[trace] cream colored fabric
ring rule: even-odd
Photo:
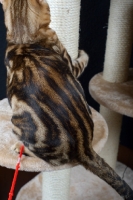
[[[111,83],[104,80],[102,74],[98,74],[91,79],[89,86],[89,90],[92,96],[97,102],[110,109],[121,114],[129,116],[129,117],[133,117],[133,70],[130,70],[129,72],[128,81],[127,81],[123,83]]]
[[[71,169],[70,188],[70,196],[69,200],[122,200],[123,198],[118,195],[114,189],[113,189],[107,184],[96,176],[91,173],[80,166],[77,166]],[[41,200],[42,193],[41,192],[42,174],[40,174],[37,176],[29,182],[24,186],[22,188],[18,194],[16,200]],[[133,190],[133,178],[132,180],[133,175],[133,171],[129,168],[128,167],[125,173],[124,179],[131,187]],[[117,163],[116,170],[117,173],[122,177],[126,166],[120,163]]]
[[[100,153],[100,156],[103,157],[106,162],[114,169],[115,169],[116,165],[117,158],[117,154],[119,145],[119,141],[121,128],[122,119],[122,115],[111,110],[103,106],[100,106],[100,112],[102,115],[106,120],[108,127],[109,131],[109,135],[106,143],[104,147]]]
[[[0,101],[0,130],[1,128],[0,135],[0,165],[5,167],[14,169],[15,168],[18,156],[15,152],[10,149],[11,147],[17,140],[16,136],[12,133],[12,125],[10,120],[12,115],[12,111],[8,103],[7,99],[4,99]],[[92,110],[95,125],[94,128],[94,134],[93,145],[94,149],[96,152],[100,152],[104,145],[107,139],[108,131],[107,126],[105,121],[100,114],[93,109]],[[72,167],[72,165],[65,165],[58,167],[53,167],[49,165],[41,159],[37,158],[28,157],[23,155],[22,157],[20,170],[31,171],[37,171],[35,172],[42,171],[49,171],[63,169]]]

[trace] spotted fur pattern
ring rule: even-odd
[[[109,167],[107,163],[95,153],[92,147],[93,129],[93,123],[90,110],[85,99],[83,90],[77,79],[78,76],[82,73],[88,62],[88,57],[84,51],[79,51],[79,57],[74,61],[72,61],[66,50],[60,42],[55,32],[49,28],[50,18],[50,14],[49,7],[46,1],[38,0],[1,0],[5,16],[5,24],[7,28],[7,40],[8,44],[5,58],[5,62],[7,69],[7,95],[13,111],[12,122],[14,126],[13,131],[24,144],[26,153],[30,155],[39,157],[52,165],[57,166],[67,163],[77,162],[82,165],[87,169],[91,171],[112,186],[124,199],[133,200],[133,192],[129,186]]]

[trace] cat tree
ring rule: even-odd
[[[114,168],[115,168],[119,143],[119,139],[121,127],[122,119],[122,115],[126,115],[132,117],[133,117],[133,70],[129,69],[131,50],[132,50],[133,32],[133,0],[111,0],[110,10],[110,14],[108,28],[108,34],[107,38],[105,58],[104,67],[103,73],[98,74],[92,78],[90,82],[89,89],[92,96],[97,102],[101,104],[100,108],[100,112],[105,119],[108,125],[109,131],[109,135],[108,140],[105,146],[100,155]]]
[[[95,100],[101,104],[100,111],[106,120],[109,128],[109,138],[106,146],[101,154],[111,166],[115,168],[117,153],[119,142],[119,136],[122,118],[122,113],[132,117],[133,117],[133,71],[128,69],[132,45],[132,37],[133,7],[133,0],[111,0],[109,23],[108,34],[104,67],[104,72],[95,76],[90,83],[90,92]],[[70,168],[62,171],[54,172],[42,173],[25,185],[20,191],[16,199],[17,200],[25,200],[26,198],[34,200],[39,199],[54,200],[58,199],[60,200],[67,199],[76,200],[87,199],[94,200],[92,199],[101,200],[112,199],[123,200],[112,188],[95,176],[78,166],[71,169],[72,173],[70,183],[70,198],[68,197]],[[79,24],[79,14],[80,4],[80,0],[54,0],[48,0],[52,14],[52,21],[51,26],[56,30],[62,42],[67,48],[71,56],[75,58],[77,56],[78,42],[78,36],[77,36]],[[106,136],[107,130],[101,117],[98,113],[98,119],[94,116],[95,129],[94,132],[94,141],[96,138],[95,149],[98,153],[105,142],[105,136],[100,136],[101,130]],[[61,187],[63,183],[61,179],[65,179],[65,187]],[[41,184],[43,184],[43,188],[40,189]],[[72,34],[74,38],[69,38]],[[59,181],[61,181],[61,183],[58,188]],[[98,129],[103,127],[103,130]],[[101,118],[101,121],[97,120]],[[70,44],[72,48],[71,50]]]
[[[41,175],[43,180],[42,183],[42,199],[49,200],[69,200],[70,178],[70,169],[76,165],[76,163],[72,165],[69,164],[58,167],[53,167],[49,165],[39,158],[35,158],[27,157],[23,155],[21,162],[20,170],[35,172],[44,171]],[[53,0],[48,0],[49,5],[51,10],[52,20],[51,27],[56,30],[56,31],[59,36],[59,38],[67,49],[70,54],[72,58],[76,58],[78,54],[78,39],[79,27],[80,5],[80,0]],[[0,165],[5,167],[14,169],[16,165],[17,157],[16,153],[10,150],[10,148],[17,140],[16,136],[12,132],[12,126],[11,121],[12,111],[8,103],[7,99],[5,99],[0,102],[0,125],[1,129],[0,136]],[[103,147],[107,139],[108,131],[106,123],[102,116],[97,112],[91,108],[94,121],[94,130],[93,147],[96,152],[99,153]],[[30,192],[34,194],[35,189]],[[23,198],[22,196],[18,198],[20,200]]]

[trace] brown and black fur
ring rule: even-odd
[[[13,111],[12,122],[14,126],[13,131],[23,143],[25,146],[25,151],[28,155],[40,157],[51,165],[58,166],[67,163],[77,162],[98,176],[109,184],[126,200],[133,200],[133,192],[129,186],[106,164],[104,160],[97,155],[92,148],[93,128],[93,123],[90,111],[84,96],[83,90],[77,79],[87,65],[88,58],[84,51],[80,51],[79,56],[75,61],[72,61],[66,50],[60,42],[55,32],[49,28],[50,18],[50,13],[48,5],[45,1],[37,0],[1,0],[5,15],[5,22],[7,29],[7,38],[8,44],[5,58],[5,62],[7,69],[7,95]],[[14,145],[16,149],[20,147],[19,143]]]

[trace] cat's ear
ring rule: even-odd
[[[0,0],[0,4],[1,3],[4,10],[8,8],[6,7],[9,7],[11,3],[11,0]]]
[[[0,3],[3,4],[4,0],[0,0]]]
[[[36,0],[41,4],[43,4],[45,1],[46,0]]]

